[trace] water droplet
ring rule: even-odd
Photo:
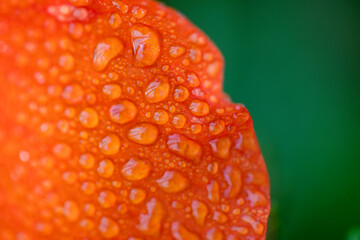
[[[109,23],[111,27],[111,28],[115,29],[119,27],[122,22],[120,15],[118,13],[114,13],[110,15]]]
[[[154,30],[147,26],[138,24],[131,28],[131,39],[133,47],[135,58],[135,65],[138,67],[151,66],[155,63],[160,53],[160,42],[158,34]]]
[[[213,135],[215,135],[219,134],[223,132],[225,128],[225,122],[222,120],[217,120],[215,121],[210,123],[209,126],[209,133]]]
[[[140,203],[144,200],[146,196],[146,192],[143,190],[139,188],[135,188],[130,191],[130,193],[129,198],[131,203],[135,204],[139,204]]]
[[[171,228],[172,236],[177,240],[200,240],[200,239],[196,234],[191,232],[184,227],[183,224],[182,224],[178,222],[174,222],[171,224]]]
[[[77,220],[79,216],[80,212],[78,207],[76,203],[73,201],[66,201],[64,204],[63,213],[67,219],[67,220],[72,222]]]
[[[113,162],[111,160],[105,159],[100,162],[98,167],[97,170],[98,174],[102,177],[105,178],[109,178],[113,175],[115,167],[114,166]]]
[[[90,5],[92,2],[92,0],[69,0],[69,2],[75,6],[79,7],[86,6]]]
[[[162,221],[165,215],[165,209],[162,203],[158,200],[154,198],[153,198],[149,201],[148,201],[146,205],[147,209],[147,214],[141,214],[140,216],[138,228],[142,233],[148,236],[153,236],[155,237],[159,235],[162,225]]]
[[[89,219],[82,219],[79,224],[81,228],[85,230],[85,231],[89,231],[93,229],[95,225],[94,222]]]
[[[218,61],[216,61],[208,65],[207,70],[208,75],[211,77],[215,77],[220,73],[221,69],[221,63]]]
[[[217,162],[213,162],[211,163],[207,166],[207,170],[212,174],[216,174],[218,171],[218,169],[219,167]]]
[[[118,39],[114,37],[110,37],[104,39],[98,43],[94,51],[93,64],[94,69],[98,71],[101,71],[105,69],[110,61],[121,53],[122,53],[124,46],[122,42]]]
[[[203,127],[199,124],[194,124],[192,125],[191,126],[191,132],[195,134],[199,134],[201,132],[202,128]]]
[[[212,140],[209,142],[211,146],[213,152],[215,156],[224,159],[228,159],[230,155],[230,150],[232,142],[231,142],[230,138],[226,137],[222,137],[224,138],[220,138]]]
[[[69,26],[68,31],[71,36],[75,39],[81,39],[81,38],[83,34],[84,29],[82,24],[78,23],[70,23]]]
[[[174,127],[179,129],[184,127],[184,126],[186,122],[186,117],[184,115],[180,114],[177,114],[173,117],[172,122],[172,123]]]
[[[74,184],[76,182],[77,178],[77,174],[75,172],[71,171],[67,171],[63,173],[62,176],[63,180],[67,183],[70,184]]]
[[[140,123],[130,129],[127,135],[130,140],[136,143],[144,145],[148,145],[153,144],[156,140],[158,136],[158,132],[159,132],[156,126],[152,124],[148,123]]]
[[[103,91],[104,95],[106,95],[109,99],[114,100],[115,100],[121,97],[122,93],[122,91],[121,87],[117,84],[107,84],[103,86]]]
[[[123,166],[121,173],[122,171],[122,176],[126,179],[130,181],[137,181],[141,180],[145,178],[149,175],[151,168],[151,166],[149,162],[143,160],[131,159]]]
[[[147,11],[146,9],[136,6],[134,7],[133,7],[132,11],[133,17],[137,18],[135,19],[140,19],[144,17],[146,15]]]
[[[98,197],[97,199],[101,207],[105,208],[109,208],[115,205],[116,199],[116,197],[114,193],[110,191],[106,190],[100,192]]]
[[[213,180],[211,180],[211,182],[206,186],[208,193],[208,198],[211,202],[215,203],[219,202],[220,198],[219,185],[217,181]]]
[[[63,160],[68,159],[71,155],[72,151],[71,147],[67,144],[63,143],[59,143],[54,146],[52,150],[55,156],[59,159]]]
[[[84,92],[82,88],[79,84],[71,84],[67,86],[66,86],[62,94],[62,96],[67,103],[72,104],[78,103],[82,101],[84,93]]]
[[[191,87],[199,87],[200,85],[200,81],[197,75],[196,74],[191,72],[192,73],[188,73],[187,76],[187,81]]]
[[[119,228],[116,222],[113,220],[107,217],[102,217],[100,221],[100,223],[98,227],[100,234],[105,238],[113,238],[119,235]]]
[[[168,83],[168,78],[164,76],[158,76],[147,86],[144,92],[146,100],[150,103],[156,103],[160,102],[164,100],[168,97],[170,86],[169,81]]]
[[[95,210],[96,210],[94,205],[90,203],[88,203],[84,205],[84,211],[87,216],[93,216],[95,214]]]
[[[94,128],[98,125],[99,121],[98,115],[96,111],[94,109],[87,107],[82,110],[79,115],[79,119],[83,127],[88,128]]]
[[[124,13],[124,14],[128,12],[129,8],[128,5],[127,5],[121,1],[119,0],[116,0],[112,1],[113,5],[123,13]]]
[[[194,141],[189,139],[182,135],[176,134],[172,134],[174,135],[169,135],[168,138],[167,144],[169,149],[173,152],[185,158],[193,161],[197,164],[201,159],[202,153],[202,149],[201,145],[200,145]]]
[[[103,154],[108,155],[114,155],[118,153],[120,146],[120,139],[114,134],[109,134],[109,135],[105,137],[100,141],[99,146],[100,149]]]
[[[81,189],[86,195],[91,195],[95,192],[96,188],[96,185],[92,182],[84,182],[83,184],[82,182]]]
[[[217,222],[222,224],[228,221],[228,219],[227,215],[226,215],[223,213],[219,211],[214,211],[213,218],[213,220]]]
[[[169,119],[169,115],[168,114],[165,110],[160,109],[158,110],[154,113],[154,114],[153,118],[155,123],[159,125],[163,125],[167,123]]]
[[[172,58],[176,58],[179,57],[184,54],[186,50],[185,47],[181,46],[174,46],[170,47],[169,53]]]
[[[75,59],[74,58],[71,54],[67,53],[60,56],[58,62],[59,66],[65,71],[71,71],[74,67],[75,63]]]
[[[189,96],[190,95],[188,89],[182,86],[178,86],[175,88],[174,99],[177,102],[182,102],[186,100]]]
[[[95,158],[92,154],[88,153],[84,154],[82,154],[79,159],[79,164],[85,169],[89,169],[93,168],[93,167],[95,163]]]
[[[189,54],[190,59],[192,63],[199,63],[202,59],[202,53],[200,49],[196,48],[194,48],[194,47],[190,49]]]
[[[210,108],[209,110],[209,106],[206,102],[199,100],[193,100],[190,105],[189,108],[194,116],[201,117],[206,115],[209,114]]]
[[[205,220],[208,214],[208,208],[205,203],[201,202],[202,201],[193,200],[191,205],[192,209],[192,214],[194,218],[196,223],[200,226],[204,226]]]
[[[254,233],[258,235],[262,235],[264,231],[264,225],[259,222],[255,221],[251,216],[246,215],[242,217],[242,220],[247,223],[251,225]]]
[[[183,190],[188,187],[189,182],[187,178],[186,178],[178,172],[176,171],[166,171],[161,178],[156,180],[157,183],[160,187],[162,191],[169,193],[175,193],[179,192]]]
[[[214,227],[210,228],[206,233],[206,240],[223,240],[224,238],[223,233],[218,229]]]
[[[248,196],[247,195],[246,201],[247,199],[250,203],[250,206],[253,207],[266,206],[268,205],[268,201],[264,194],[259,191],[254,190],[247,190],[246,192]]]
[[[112,106],[109,111],[110,117],[111,120],[116,123],[120,124],[124,124],[134,120],[138,112],[138,110],[136,106],[133,102],[126,100],[122,100],[117,104]]]

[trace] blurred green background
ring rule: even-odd
[[[244,103],[252,115],[257,134],[269,170],[271,181],[272,209],[267,240],[333,240],[360,240],[360,0],[303,0],[299,1],[283,0],[163,0],[166,4],[179,10],[210,36],[224,54],[226,62],[225,81],[225,91],[232,97],[233,101]]]

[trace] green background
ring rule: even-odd
[[[267,240],[283,239],[290,240],[330,240],[360,240],[360,65],[360,1],[340,0],[303,0],[299,1],[283,0],[164,0],[165,3],[179,10],[210,36],[224,54],[226,62],[224,90],[232,97],[233,101],[244,103],[252,115],[257,135],[269,170],[271,181],[272,209]]]

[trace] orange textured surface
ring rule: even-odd
[[[269,182],[265,164],[257,142],[250,115],[243,105],[232,103],[222,90],[224,60],[218,49],[205,35],[180,14],[152,0],[2,0],[0,4],[0,234],[1,240],[62,239],[122,239],[131,240],[148,239],[205,240],[265,239],[267,221],[270,209]]]

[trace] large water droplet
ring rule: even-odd
[[[120,146],[120,139],[114,134],[109,134],[109,135],[105,137],[100,141],[99,146],[100,149],[103,154],[110,155],[114,155],[118,153]]]
[[[119,124],[123,124],[127,123],[131,121],[136,117],[138,110],[136,106],[133,102],[126,100],[122,100],[117,104],[112,106],[109,111],[110,115],[110,119],[114,122],[118,123]]]
[[[228,188],[225,190],[224,195],[229,198],[233,198],[237,196],[241,189],[242,185],[242,179],[240,170],[237,168],[232,166],[228,166],[223,170],[224,177],[228,185]]]
[[[157,183],[162,191],[169,193],[175,193],[179,192],[183,190],[188,186],[189,182],[187,178],[186,178],[178,172],[176,171],[166,171],[160,179],[156,180]]]
[[[121,171],[124,178],[130,181],[137,181],[141,180],[145,178],[149,175],[151,168],[151,166],[149,162],[143,160],[131,159],[123,166],[123,167]]]
[[[185,158],[193,161],[197,164],[201,159],[202,153],[202,149],[201,145],[200,145],[194,141],[189,139],[182,135],[178,134],[172,134],[174,135],[169,135],[168,138],[167,144],[169,149],[173,152]]]
[[[138,24],[131,28],[131,39],[133,47],[135,58],[135,65],[139,67],[149,66],[153,65],[156,61],[160,53],[160,42],[158,34],[154,30],[147,26]]]
[[[146,100],[150,103],[156,103],[160,102],[164,100],[168,97],[170,86],[169,81],[168,83],[168,78],[164,76],[158,76],[147,86],[144,92]]]
[[[127,135],[130,140],[139,144],[145,145],[149,145],[154,143],[156,140],[158,136],[158,130],[156,126],[152,124],[148,123],[140,123],[129,130]]]
[[[207,216],[208,212],[208,208],[205,203],[201,202],[202,201],[193,200],[191,205],[192,209],[192,214],[194,218],[196,223],[200,226],[204,226],[205,220]]]
[[[82,125],[86,128],[94,128],[98,125],[99,121],[98,115],[96,111],[94,109],[87,107],[81,111],[79,115],[79,119]]]
[[[140,216],[138,228],[142,233],[146,235],[155,237],[159,235],[162,225],[162,221],[165,215],[165,209],[162,203],[158,200],[154,198],[153,198],[149,201],[148,201],[146,205],[147,209],[147,213],[145,214],[141,214]]]
[[[117,56],[123,51],[124,46],[122,42],[118,39],[114,37],[110,37],[104,39],[98,43],[94,51],[93,62],[93,66],[97,71],[101,71],[105,69],[110,61]]]
[[[175,222],[171,224],[171,228],[172,236],[177,240],[200,240],[200,239],[196,234],[191,232],[184,227],[183,224],[182,224],[178,222]]]
[[[230,155],[230,150],[232,142],[231,142],[230,138],[226,137],[222,137],[224,138],[220,138],[212,140],[209,142],[211,146],[213,152],[215,156],[224,159],[228,159]]]

